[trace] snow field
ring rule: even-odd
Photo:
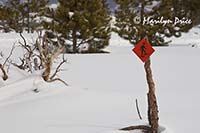
[[[118,38],[114,33],[111,40],[111,45],[106,49],[112,53],[108,54],[86,54],[82,55],[78,54],[66,54],[68,62],[63,67],[64,71],[58,75],[70,85],[66,86],[59,82],[49,83],[45,83],[41,78],[39,72],[31,75],[23,72],[12,66],[9,73],[10,78],[5,82],[0,79],[0,132],[5,133],[84,133],[141,133],[138,131],[126,132],[117,130],[130,125],[147,124],[147,102],[146,95],[148,90],[143,64],[132,52],[133,47],[126,41]],[[155,48],[156,52],[152,56],[152,64],[153,74],[156,85],[156,92],[158,101],[160,121],[162,133],[188,133],[198,131],[199,116],[200,108],[199,102],[200,100],[199,94],[200,83],[199,85],[200,64],[199,60],[200,56],[200,49],[189,47],[165,47],[163,48]],[[0,50],[6,55],[14,42],[20,39],[19,35],[13,34],[0,34]],[[135,99],[138,98],[140,111],[144,120],[139,120],[135,106]],[[15,61],[21,52],[18,48],[12,57]],[[39,88],[40,93],[35,93],[31,90]]]

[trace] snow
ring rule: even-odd
[[[121,39],[113,32],[111,40],[111,45],[105,49],[110,51],[110,54],[66,54],[68,62],[63,67],[64,71],[58,75],[70,85],[66,86],[59,82],[49,83],[44,82],[40,77],[40,73],[28,74],[12,66],[9,72],[9,78],[6,82],[0,79],[0,132],[3,133],[91,133],[140,133],[140,131],[131,131],[127,132],[118,130],[118,129],[129,126],[143,124],[147,124],[147,102],[146,95],[148,90],[143,64],[132,52],[133,46],[126,41]],[[176,46],[171,47],[155,47],[156,52],[152,56],[152,64],[153,74],[156,85],[156,92],[159,106],[160,126],[161,133],[186,133],[198,131],[200,106],[199,103],[200,99],[199,95],[200,89],[199,79],[200,69],[200,49],[191,47],[179,47]],[[6,34],[0,33],[0,50],[7,56],[13,43],[20,40],[20,36],[14,33]],[[138,98],[140,111],[144,120],[139,120],[135,106],[135,99]],[[11,57],[15,60],[21,52],[18,48]],[[192,37],[191,42],[194,40],[198,42],[196,36],[190,33],[184,35]],[[24,35],[31,41],[33,35]],[[174,44],[180,43],[174,38],[172,38]],[[40,93],[34,93],[32,89],[38,89]],[[190,41],[182,40],[183,45]]]
[[[55,4],[51,4],[50,3],[49,8],[54,10],[58,8],[59,4],[58,2],[57,4],[53,3]]]
[[[172,40],[172,44],[171,42],[170,46],[177,46],[175,47],[179,46],[192,47],[200,47],[200,25],[198,26],[197,26],[193,28],[187,33],[182,33],[182,36],[178,38],[173,37],[166,40]]]

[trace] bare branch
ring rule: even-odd
[[[19,43],[21,46],[22,47],[27,50],[28,53],[29,51],[29,50],[23,43],[19,42]]]
[[[48,80],[45,82],[50,82],[59,81],[66,85],[67,87],[68,85],[66,82],[59,78],[55,78],[55,79]]]
[[[19,41],[19,42],[23,48],[25,48],[27,51],[28,52],[32,51],[31,50],[31,48],[28,44],[27,46],[27,42],[25,38],[22,34],[23,33],[20,33],[20,37],[21,37],[24,43],[24,44]]]
[[[13,53],[13,52],[15,48],[15,44],[13,44],[12,48],[8,56],[4,62],[2,67],[4,68],[6,63],[7,63],[9,59]]]
[[[126,131],[137,130],[141,130],[146,133],[147,131],[148,133],[151,132],[152,129],[150,129],[152,128],[146,125],[138,125],[136,126],[131,126],[120,129],[121,130]]]
[[[23,39],[25,47],[26,46],[27,46],[26,40],[25,39],[23,35],[21,34],[23,33],[20,33],[20,37]]]
[[[138,115],[141,121],[142,119],[139,108],[137,98],[135,102],[136,102],[136,107]]]
[[[8,75],[7,75],[5,70],[4,69],[2,64],[0,64],[0,68],[3,74],[2,78],[4,79],[2,80],[7,80],[8,79]]]
[[[20,58],[20,59],[22,63],[19,65],[15,63],[13,63],[11,64],[19,68],[20,69],[25,70],[24,63],[25,65],[25,61],[24,60]]]
[[[76,48],[79,48],[82,44],[91,42],[93,39],[94,38],[91,38],[87,40],[82,40],[77,46]]]
[[[56,51],[51,57],[51,59],[52,61],[56,59],[64,50],[64,47],[59,47]]]
[[[13,53],[13,52],[15,48],[15,43],[14,43],[7,58],[5,60],[3,64],[4,65],[0,64],[0,68],[3,74],[2,76],[3,80],[7,80],[8,79],[8,75],[7,75],[10,65],[11,61],[9,61],[10,58]],[[5,70],[5,65],[8,65],[7,69],[7,73]],[[2,55],[3,57],[3,52]]]
[[[52,80],[60,70],[60,68],[66,61],[63,57],[63,60],[57,67],[54,73],[50,78],[50,80]]]
[[[61,45],[59,41],[58,43],[58,47],[56,47],[56,46],[52,48],[49,44],[50,42],[46,33],[45,32],[44,36],[40,37],[36,40],[36,44],[39,51],[41,62],[44,69],[44,72],[42,74],[43,79],[47,82],[60,81],[66,85],[67,85],[67,83],[63,81],[63,80],[59,78],[55,78],[57,74],[60,70],[61,66],[67,61],[64,58],[64,54],[63,56],[63,60],[57,67],[55,71],[52,76],[50,76],[53,63],[58,56],[64,51],[64,46]]]

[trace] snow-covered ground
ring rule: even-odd
[[[138,132],[124,132],[117,130],[130,125],[147,124],[147,102],[146,95],[148,90],[143,64],[132,51],[132,47],[128,42],[121,39],[115,34],[112,34],[111,44],[107,49],[112,53],[108,54],[86,54],[82,55],[78,54],[67,54],[68,63],[62,67],[66,70],[59,74],[70,86],[66,86],[59,82],[49,83],[45,83],[37,73],[31,75],[23,72],[11,66],[9,73],[9,78],[6,82],[0,79],[0,133],[140,133]],[[159,107],[160,124],[162,133],[191,133],[198,132],[200,107],[199,101],[200,87],[199,79],[200,71],[200,48],[186,47],[166,47],[162,48],[155,48],[155,52],[152,56],[152,65],[153,73],[156,85],[156,91]],[[16,34],[12,33],[10,34],[0,34],[0,50],[6,55],[14,42],[21,38]],[[135,98],[138,98],[140,111],[144,120],[139,120],[135,105]],[[16,58],[22,51],[16,50],[13,54],[12,58]],[[32,90],[36,88],[40,89],[40,93],[34,93]],[[178,42],[175,38],[173,44]],[[183,40],[181,43],[185,42],[184,37]],[[192,43],[192,36],[190,34]]]
[[[178,38],[173,37],[167,40],[172,40],[172,42],[168,45],[172,46],[176,46],[175,47],[179,46],[192,47],[200,47],[200,24],[199,26],[195,26],[197,27],[191,29],[188,33],[182,33],[182,36]]]

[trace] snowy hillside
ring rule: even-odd
[[[69,85],[68,87],[59,82],[49,83],[45,83],[40,77],[38,73],[32,75],[25,73],[14,67],[10,68],[8,81],[4,81],[0,79],[0,133],[139,133],[137,132],[124,132],[117,130],[123,127],[134,125],[147,123],[146,113],[147,109],[146,94],[148,89],[147,86],[143,64],[132,52],[132,47],[128,42],[121,39],[115,34],[112,34],[111,44],[107,49],[112,53],[108,54],[67,54],[68,63],[64,67],[65,71],[59,74]],[[166,47],[162,48],[155,48],[155,52],[152,57],[152,65],[153,73],[156,84],[156,91],[159,105],[160,127],[162,133],[191,133],[198,132],[200,105],[199,106],[200,96],[199,98],[200,89],[199,77],[200,71],[200,49],[189,47]],[[13,43],[21,38],[13,32],[9,34],[0,34],[0,50],[6,56]],[[143,120],[139,120],[135,106],[135,99],[138,99]],[[16,50],[13,54],[12,58],[16,60],[19,55],[22,51]],[[39,88],[40,93],[35,93],[31,90]],[[31,39],[31,36],[26,36]]]

